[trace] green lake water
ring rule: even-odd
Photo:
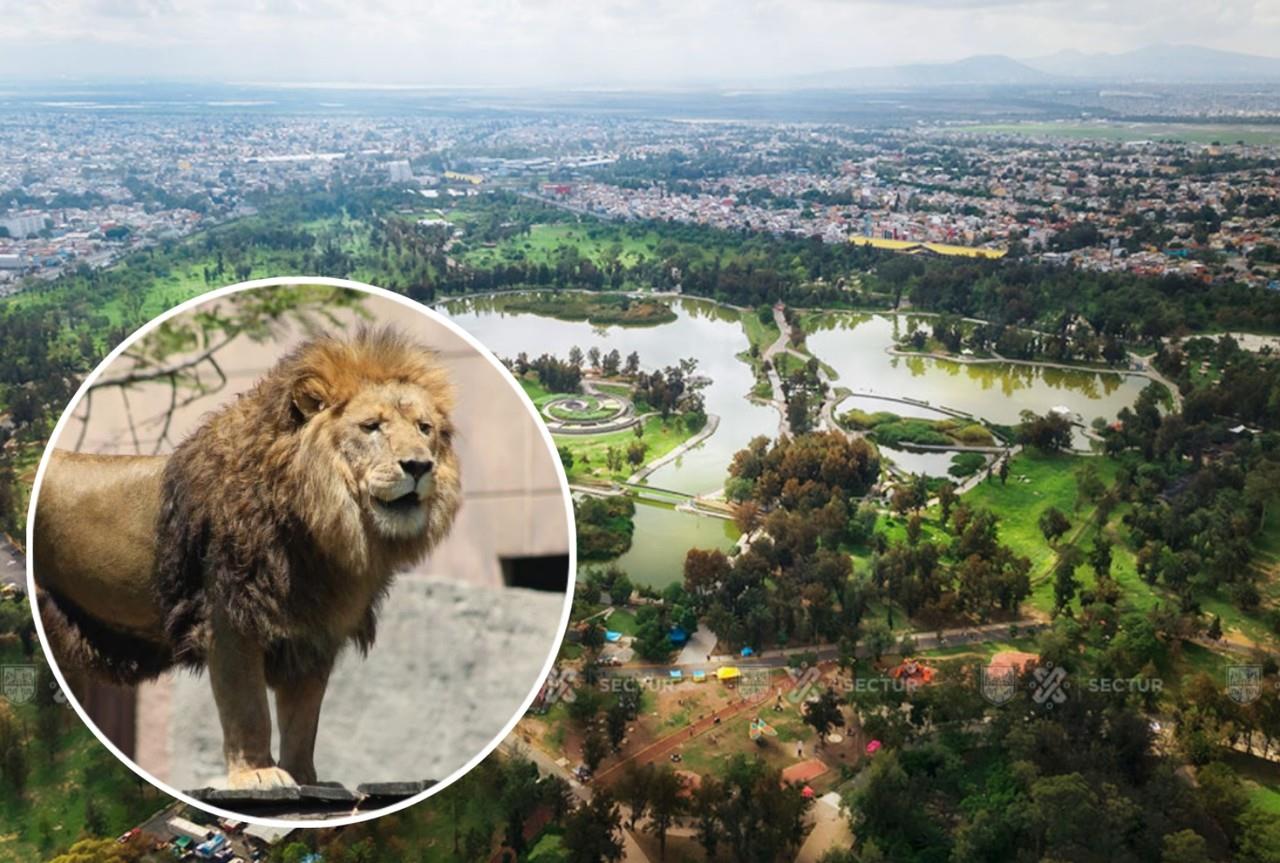
[[[583,321],[563,321],[533,314],[507,312],[502,296],[448,300],[441,309],[501,357],[550,353],[564,357],[572,347],[638,352],[643,368],[662,368],[689,356],[698,360],[698,373],[712,379],[704,393],[707,410],[722,418],[717,431],[705,442],[649,476],[649,485],[694,494],[707,493],[722,487],[732,455],[756,435],[776,435],[778,417],[773,408],[746,399],[755,381],[749,366],[736,357],[749,347],[737,311],[706,301],[682,298],[673,302],[677,321],[650,327],[595,326]],[[868,398],[872,395],[904,397],[963,411],[996,423],[1014,424],[1024,409],[1042,413],[1061,404],[1088,422],[1098,416],[1113,418],[1122,407],[1131,405],[1147,382],[1142,378],[1107,372],[1051,369],[1007,363],[972,365],[920,357],[896,357],[885,352],[908,329],[907,315],[856,315],[835,313],[819,317],[816,331],[807,335],[807,349],[838,372],[834,384],[855,392],[839,409],[885,410],[907,416],[937,417],[929,408]],[[635,583],[660,587],[681,579],[684,555],[690,547],[731,547],[737,534],[729,522],[682,513],[668,507],[638,503],[633,548],[617,560]],[[949,453],[884,452],[906,470],[944,475],[952,457]]]

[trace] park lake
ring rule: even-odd
[[[640,327],[602,326],[507,310],[503,296],[447,300],[441,310],[503,359],[523,352],[534,358],[546,352],[564,357],[572,346],[638,354],[644,369],[662,368],[689,356],[697,360],[697,373],[711,379],[704,393],[707,412],[721,418],[717,430],[707,440],[651,473],[646,482],[653,487],[698,495],[721,489],[732,455],[756,435],[777,436],[780,416],[772,406],[749,398],[755,379],[750,365],[738,356],[750,349],[741,316],[754,314],[704,300],[682,298],[670,300],[677,319],[669,323]],[[938,416],[919,402],[963,412],[997,424],[1014,424],[1024,409],[1042,413],[1063,405],[1087,424],[1096,417],[1114,418],[1121,408],[1132,405],[1149,380],[1138,375],[998,362],[975,364],[918,356],[897,356],[889,352],[912,325],[912,316],[905,314],[856,314],[833,312],[807,320],[806,349],[837,373],[831,384],[854,392],[839,404],[840,412],[855,407],[921,417]],[[635,583],[658,587],[680,580],[685,552],[692,547],[731,547],[737,531],[729,523],[657,505],[638,504],[632,549],[617,560]],[[904,470],[942,475],[950,462],[950,453],[881,452],[897,461]],[[884,399],[912,399],[917,405]]]

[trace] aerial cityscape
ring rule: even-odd
[[[969,862],[974,861],[1280,862],[1280,58],[1216,48],[1136,42],[1126,51],[963,52],[952,59],[775,68],[709,85],[705,68],[680,85],[386,85],[324,77],[301,84],[254,66],[240,75],[43,79],[0,68],[0,861],[410,861]],[[37,467],[58,418],[86,376],[129,333],[178,302],[239,281],[284,275],[350,278],[401,293],[449,317],[504,361],[552,436],[574,500],[578,566],[572,614],[551,674],[511,733],[474,769],[418,805],[353,826],[313,829],[222,819],[163,794],[114,758],[69,710],[33,631],[25,565],[28,505]],[[242,328],[269,327],[290,310],[262,308]],[[175,390],[207,386],[197,375],[175,375]]]

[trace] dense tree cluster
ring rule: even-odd
[[[1073,440],[1073,429],[1069,417],[1055,411],[1042,415],[1038,415],[1030,411],[1022,411],[1021,421],[1016,431],[1017,442],[1034,447],[1044,453],[1052,453],[1071,449]]]
[[[1003,325],[1031,325],[1044,332],[1062,334],[1074,315],[1086,322],[1103,342],[1110,336],[1125,341],[1152,340],[1163,336],[1214,329],[1246,328],[1273,331],[1280,329],[1280,295],[1230,284],[1207,286],[1199,280],[1177,276],[1155,278],[1126,273],[1102,273],[1019,260],[991,261],[964,259],[927,259],[917,256],[897,256],[876,266],[876,283],[885,291],[910,298],[914,307],[980,318]]]
[[[609,497],[582,496],[574,498],[574,511],[579,559],[584,561],[613,559],[624,553],[630,548],[634,529],[635,502],[627,494]]]
[[[561,359],[553,355],[545,353],[532,360],[522,351],[509,365],[514,374],[521,377],[533,372],[543,388],[553,393],[576,393],[580,390],[582,375],[580,355],[576,364],[572,358]]]
[[[618,785],[619,798],[629,806],[632,826],[647,814],[647,828],[656,835],[664,853],[666,836],[676,817],[692,818],[696,840],[710,860],[727,851],[733,860],[743,863],[779,863],[793,859],[809,829],[807,818],[811,804],[798,786],[781,780],[781,771],[766,766],[764,762],[738,754],[729,759],[721,777],[705,776],[694,790],[685,788],[683,779],[668,768],[629,765]]]
[[[842,502],[864,496],[879,477],[880,465],[879,454],[872,445],[860,438],[850,438],[839,432],[815,432],[771,441],[763,436],[757,437],[735,455],[729,469],[730,478],[725,491],[734,500],[754,500],[766,508],[781,507],[794,512],[805,512],[821,508],[836,500]]]
[[[964,319],[957,315],[945,314],[935,318],[931,326],[931,338],[951,353],[958,354],[966,350],[979,354],[991,354],[1013,359],[1059,362],[1104,362],[1111,365],[1123,363],[1126,358],[1124,343],[1116,333],[1101,335],[1086,321],[1067,310],[1038,322],[1046,330],[1037,330],[1000,321],[978,322]],[[927,329],[917,327],[907,337],[907,343],[916,350],[924,349],[928,340]]]
[[[1180,696],[1178,740],[1199,754],[1196,784],[1177,774],[1178,761],[1157,752],[1147,712],[1161,691],[1151,684],[1176,651],[1177,636],[1163,628],[1161,611],[1131,611],[1119,593],[1104,589],[1089,598],[1090,613],[1080,620],[1062,619],[1039,639],[1040,663],[1063,667],[1072,682],[1066,698],[1049,709],[1035,700],[1036,678],[1028,666],[1012,690],[1010,703],[994,707],[979,696],[981,669],[966,661],[943,663],[933,685],[912,690],[869,689],[856,692],[853,701],[865,731],[887,745],[846,798],[855,819],[856,849],[831,855],[830,861],[1074,861],[1274,860],[1277,821],[1247,804],[1239,778],[1220,760],[1232,738],[1261,746],[1280,733],[1274,695],[1246,708],[1229,701],[1219,683],[1205,678]],[[1109,689],[1084,684],[1100,678],[1135,684]],[[1171,856],[1170,849],[1191,850],[1192,856]]]
[[[633,396],[638,408],[657,411],[664,419],[677,412],[700,417],[705,421],[704,403],[701,391],[709,381],[696,375],[697,361],[692,358],[687,358],[674,365],[650,372],[635,371]]]

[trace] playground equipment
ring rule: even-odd
[[[762,743],[762,736],[776,737],[777,733],[776,729],[757,715],[749,725],[749,737],[753,742]]]

